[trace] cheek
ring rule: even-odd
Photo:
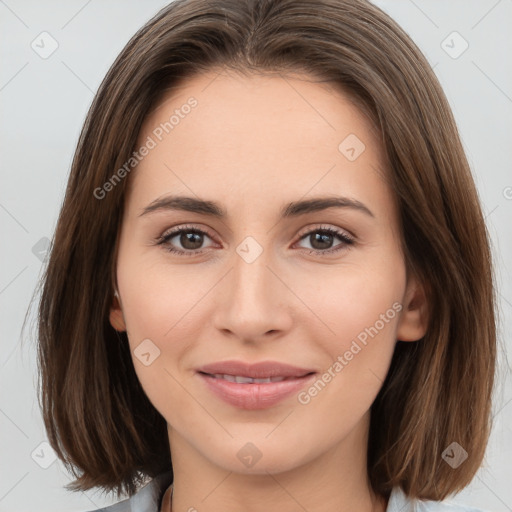
[[[401,303],[405,284],[405,271],[402,262],[398,259],[389,267],[389,262],[358,267],[354,265],[341,272],[337,270],[325,281],[328,285],[323,288],[314,288],[310,296],[312,309],[322,321],[322,336],[312,334],[327,356],[323,381],[330,390],[325,397],[331,394],[338,404],[360,403],[363,408],[369,406],[383,382],[387,373],[396,342],[396,333],[401,312],[403,307]],[[317,387],[323,389],[321,382]]]
[[[173,423],[179,420],[176,416],[178,411],[189,417],[194,417],[193,402],[180,383],[184,380],[181,371],[186,355],[194,345],[194,341],[200,338],[199,331],[201,324],[196,317],[198,308],[193,307],[204,294],[184,286],[179,277],[173,277],[172,281],[161,272],[148,269],[141,276],[133,273],[124,282],[123,308],[133,363],[138,379],[147,397],[153,405],[167,421]]]
[[[318,285],[318,278],[315,286],[305,286],[301,292],[312,311],[324,325],[327,336],[323,338],[328,340],[330,346],[343,348],[347,342],[355,338],[369,328],[375,326],[384,337],[389,337],[391,328],[395,326],[398,318],[397,310],[402,299],[405,285],[405,276],[402,263],[397,262],[392,271],[387,265],[353,265],[341,268],[334,268],[324,274],[322,280],[323,286]]]
[[[193,404],[178,382],[183,382],[184,372],[189,369],[190,363],[188,357],[200,339],[205,338],[200,334],[205,328],[205,322],[210,315],[205,315],[204,307],[210,300],[212,291],[219,277],[207,272],[191,272],[189,268],[144,261],[143,257],[120,260],[118,264],[118,279],[119,289],[123,302],[123,309],[134,367],[140,383],[149,399],[158,411],[168,419],[174,417],[175,411],[189,411]]]
[[[209,278],[205,273],[201,276],[195,273],[160,264],[146,264],[142,261],[135,265],[119,266],[118,275],[120,289],[123,299],[123,310],[129,335],[133,344],[140,340],[147,338],[153,339],[166,350],[171,348],[168,340],[173,340],[172,348],[179,349],[182,344],[179,340],[186,340],[201,325],[197,318],[201,311],[200,303],[215,282],[213,278]]]

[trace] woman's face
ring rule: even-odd
[[[140,163],[132,172],[119,243],[117,277],[121,308],[113,305],[110,319],[115,328],[127,331],[135,369],[148,398],[168,422],[171,450],[181,448],[229,471],[262,473],[293,469],[328,452],[364,453],[370,408],[386,376],[397,338],[408,342],[422,337],[425,323],[415,305],[421,289],[407,277],[400,245],[397,212],[384,174],[382,149],[366,118],[339,92],[325,84],[277,76],[244,76],[213,72],[195,77],[172,91],[147,118],[139,135]]]

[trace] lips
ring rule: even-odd
[[[278,376],[276,377],[258,378],[254,378],[237,375],[234,376],[229,374],[213,374],[213,377],[217,378],[221,378],[228,381],[232,382],[241,383],[263,383],[278,382],[291,378],[289,377],[282,377]],[[210,373],[206,375],[211,375]]]
[[[301,377],[316,371],[314,369],[302,368],[278,362],[270,361],[264,361],[252,364],[239,361],[224,361],[222,362],[212,363],[198,368],[198,372],[206,373],[213,375],[229,375],[252,378],[253,379],[263,379],[275,377]]]
[[[267,361],[251,364],[238,361],[224,361],[206,365],[197,369],[197,373],[209,390],[222,400],[236,407],[244,409],[263,409],[275,405],[291,395],[296,393],[313,379],[316,371],[312,369],[298,367],[274,361]]]

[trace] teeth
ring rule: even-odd
[[[271,377],[270,380],[270,382],[279,382],[287,379],[285,378],[287,377]]]
[[[255,382],[255,379],[246,377],[239,376],[235,376],[234,378],[237,383],[251,383]],[[226,375],[225,376],[226,378]]]
[[[214,374],[213,376],[216,378],[220,378],[231,382],[240,383],[261,383],[261,384],[265,383],[278,382],[282,381],[286,379],[286,377],[282,377],[276,376],[278,377],[257,378],[253,378],[241,376],[236,376],[225,374]]]

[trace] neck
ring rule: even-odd
[[[302,465],[286,471],[269,471],[262,467],[257,474],[240,473],[219,466],[203,456],[181,436],[174,431],[169,430],[174,476],[172,488],[172,508],[173,512],[200,510],[206,512],[233,512],[241,510],[252,512],[264,510],[268,512],[294,512],[300,510],[330,512],[350,511],[367,512],[386,512],[387,499],[374,493],[368,481],[366,461],[367,429],[357,427],[349,435],[328,451]],[[161,509],[167,512],[172,509],[169,502],[169,507]]]

